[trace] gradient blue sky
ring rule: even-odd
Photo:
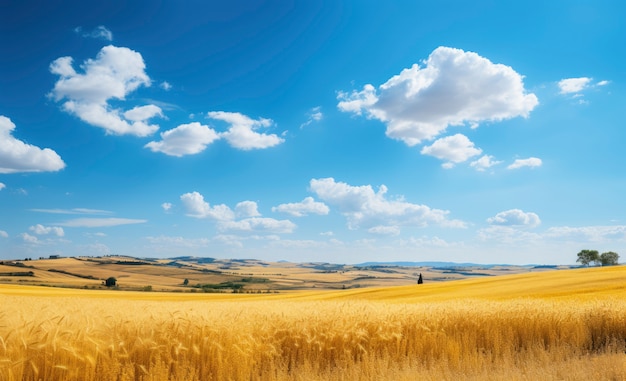
[[[571,264],[580,249],[623,252],[626,247],[624,88],[625,6],[619,1],[386,1],[135,1],[79,2],[13,1],[0,3],[0,258],[118,254],[146,257],[196,256],[346,263],[369,261],[461,261],[520,264]]]

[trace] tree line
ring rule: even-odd
[[[580,263],[585,266],[589,266],[592,262],[596,265],[607,266],[617,265],[619,260],[619,255],[615,252],[609,251],[601,254],[596,250],[589,250],[585,249],[580,251],[577,255],[577,260],[575,261]]]

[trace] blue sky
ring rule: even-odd
[[[197,256],[347,263],[370,261],[461,261],[520,264],[571,264],[580,249],[623,252],[626,247],[626,180],[624,173],[626,130],[623,125],[624,85],[625,7],[618,1],[567,1],[508,2],[480,1],[302,1],[110,1],[99,5],[83,2],[4,2],[0,11],[0,258],[118,254],[145,257]]]

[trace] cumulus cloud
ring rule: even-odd
[[[108,227],[124,225],[135,224],[140,224],[148,221],[144,219],[139,219],[117,218],[111,217],[109,218],[78,218],[59,223],[57,224],[66,227],[82,227],[89,228]]]
[[[557,84],[562,95],[569,96],[577,100],[577,104],[588,104],[589,102],[584,99],[584,94],[587,90],[598,87],[602,87],[608,85],[610,82],[606,80],[602,80],[594,83],[593,78],[587,77],[579,77],[575,78],[568,78],[560,80]]]
[[[16,126],[10,119],[4,116],[0,116],[0,173],[36,172],[57,171],[65,168],[65,163],[57,153],[51,149],[47,148],[42,149],[38,147],[21,141],[11,135]],[[4,188],[4,183],[0,188]]]
[[[148,136],[160,128],[156,125],[147,124],[149,119],[156,116],[162,116],[161,109],[155,105],[149,105],[127,111],[114,108],[109,104],[110,99],[125,100],[126,96],[141,86],[151,86],[151,80],[145,72],[145,64],[140,53],[127,48],[110,45],[102,48],[95,59],[88,59],[81,66],[85,73],[77,73],[73,66],[73,57],[61,57],[52,62],[50,66],[50,72],[60,76],[50,95],[57,101],[65,100],[62,108],[67,112],[73,114],[88,124],[105,129],[108,134]]]
[[[32,226],[28,229],[38,235],[44,235],[51,234],[55,235],[59,237],[63,237],[65,233],[64,232],[63,228],[59,227],[55,227],[53,226],[47,227],[40,224],[39,224]]]
[[[253,217],[257,217],[261,215],[258,211],[258,206],[256,202],[250,201],[242,201],[237,204],[235,208],[235,213],[236,217],[241,218]]]
[[[8,238],[9,236],[7,232],[2,230],[0,230],[0,238]]]
[[[557,83],[561,94],[565,94],[578,93],[588,87],[592,79],[588,77],[581,77],[577,78],[570,78],[561,80]]]
[[[516,227],[528,227],[532,228],[538,226],[541,222],[538,215],[534,213],[530,212],[525,212],[519,209],[512,209],[510,210],[504,211],[496,214],[496,216],[487,219],[487,223],[494,225]]]
[[[534,157],[529,157],[531,158],[523,159],[517,159],[511,164],[506,168],[509,169],[518,169],[524,167],[540,167],[542,164],[542,160],[538,158]]]
[[[377,89],[371,84],[365,85],[362,91],[338,92],[338,107],[341,111],[353,113],[380,120],[387,125],[386,133],[388,137],[401,140],[411,147],[424,140],[430,140],[444,131],[448,126],[469,123],[473,126],[486,121],[498,121],[521,116],[526,118],[538,103],[537,97],[533,94],[527,94],[522,81],[523,77],[508,66],[501,64],[495,64],[475,53],[447,47],[439,47],[433,51],[421,68],[417,63],[391,78]]]
[[[166,202],[161,204],[162,209],[166,212],[170,211],[170,209],[171,209],[173,205],[170,203]]]
[[[212,218],[218,220],[231,220],[235,218],[235,213],[227,206],[223,204],[212,206],[204,200],[204,196],[198,192],[195,191],[190,193],[186,193],[180,196],[183,205],[187,212],[187,216],[198,218]]]
[[[113,41],[113,35],[111,31],[104,26],[97,26],[97,27],[90,31],[84,31],[82,27],[78,27],[74,29],[75,32],[83,37],[90,38],[100,39],[108,41]]]
[[[0,190],[4,189],[6,186],[5,184],[0,182]]]
[[[235,148],[243,150],[259,149],[263,149],[275,146],[285,141],[275,134],[265,134],[256,131],[262,128],[268,128],[274,124],[272,120],[263,118],[255,120],[245,115],[238,113],[219,111],[214,111],[207,114],[209,118],[222,121],[229,124],[227,131],[218,134],[227,140],[228,143]]]
[[[270,233],[291,233],[296,228],[295,224],[288,220],[278,220],[271,218],[263,218],[258,211],[258,206],[256,202],[252,201],[243,201],[236,204],[234,211],[224,204],[212,206],[204,200],[204,196],[198,192],[192,192],[181,195],[181,200],[186,210],[188,216],[196,218],[211,218],[216,220],[218,230],[223,231],[246,232],[256,232],[265,234]]]
[[[473,142],[471,142],[464,134],[455,134],[455,135],[437,139],[432,145],[423,147],[421,151],[422,154],[433,156],[439,159],[448,161],[447,167],[451,167],[455,163],[463,162],[474,156],[478,155],[483,151],[480,149],[475,147]]]
[[[331,205],[336,206],[346,218],[350,229],[365,228],[373,228],[377,226],[415,226],[424,227],[432,224],[445,227],[465,227],[465,223],[461,221],[448,219],[448,211],[436,209],[423,205],[409,203],[400,198],[390,200],[386,198],[387,186],[381,185],[376,193],[371,185],[354,186],[341,182],[336,182],[333,177],[310,180],[310,189],[322,200]]]
[[[254,217],[252,218],[248,218],[236,221],[222,221],[219,226],[219,230],[225,230],[249,232],[253,232],[292,233],[296,226],[295,224],[288,220],[278,220],[271,218]]]
[[[166,91],[169,91],[172,87],[172,85],[168,82],[167,81],[163,81],[160,85],[160,87]]]
[[[167,155],[179,157],[186,155],[190,155],[199,153],[205,150],[207,146],[219,138],[217,132],[207,126],[196,122],[181,125],[175,128],[161,133],[161,141],[151,141],[144,146],[150,149],[154,152],[161,152]]]
[[[139,122],[144,121],[153,117],[158,116],[163,117],[163,114],[161,108],[155,105],[146,105],[144,106],[139,106],[132,108],[134,109],[129,110],[124,113],[124,117],[128,120],[135,122]]]
[[[24,242],[34,244],[40,243],[37,237],[29,234],[27,233],[21,233],[20,236]]]
[[[489,168],[498,164],[502,163],[502,161],[498,161],[494,160],[494,157],[490,155],[485,155],[483,156],[477,160],[474,161],[469,165],[474,168],[478,171],[484,171]]]
[[[286,213],[296,217],[301,217],[310,214],[327,215],[329,212],[329,207],[324,203],[315,201],[312,197],[306,197],[303,201],[296,203],[291,203],[281,204],[276,207],[271,208],[273,212],[277,212]]]

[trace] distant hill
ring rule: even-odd
[[[468,263],[446,262],[436,261],[414,262],[407,262],[398,261],[394,262],[366,262],[353,265],[356,267],[388,266],[409,267],[421,267],[444,268],[467,267],[473,267],[490,268],[496,266],[511,266],[504,264],[486,264]]]

